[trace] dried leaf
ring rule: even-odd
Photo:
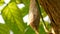
[[[32,26],[32,30],[33,28],[36,33],[37,34],[38,34],[38,29],[40,20],[40,16],[39,11],[37,4],[35,0],[30,0],[30,4],[29,13],[29,20],[28,23],[29,21],[31,28]]]

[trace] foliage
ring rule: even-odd
[[[0,24],[0,34],[10,34],[10,32],[8,31],[12,30],[14,34],[35,34],[35,33],[31,28],[30,26],[27,26],[27,24],[23,22],[23,17],[28,14],[29,8],[30,0],[11,0],[1,11],[2,14],[1,14],[5,22],[5,24]],[[39,30],[41,34],[46,34],[46,32],[45,32],[42,24],[41,24],[40,23]],[[21,9],[19,8],[18,8],[17,4],[21,4],[22,2],[25,6],[25,7]],[[47,15],[44,11],[42,7],[41,9],[43,14],[43,18],[44,17]],[[0,4],[3,5],[4,4],[4,0],[0,0]],[[47,27],[49,27],[48,25]],[[41,22],[42,23],[42,20]]]

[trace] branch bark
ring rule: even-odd
[[[60,0],[39,0],[40,4],[45,10],[46,12],[49,16],[51,21],[51,25],[54,30],[55,34],[60,34]],[[54,33],[53,32],[53,34],[54,34]]]

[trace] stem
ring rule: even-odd
[[[40,15],[42,19],[43,23],[43,25],[47,31],[48,33],[49,31],[46,26],[45,22],[42,15],[41,8],[38,2],[38,0],[35,0],[37,4],[38,8],[40,12]]]

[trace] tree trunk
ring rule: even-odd
[[[51,21],[51,25],[54,30],[55,34],[60,34],[60,0],[39,0],[42,7],[43,7],[50,18]],[[54,34],[54,33],[53,32],[53,34]]]

